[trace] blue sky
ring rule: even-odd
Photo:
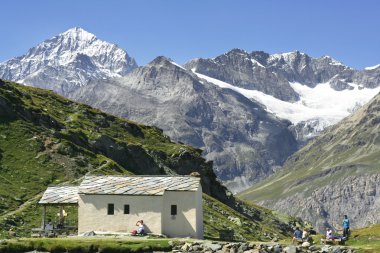
[[[24,54],[29,48],[74,26],[79,26],[94,34],[99,38],[116,44],[125,49],[142,66],[160,55],[166,56],[181,64],[193,58],[200,57],[207,58],[219,55],[233,48],[241,48],[248,51],[261,50],[271,53],[286,52],[296,50],[304,52],[314,57],[329,55],[350,66],[359,69],[380,63],[380,1],[374,0],[287,0],[264,0],[258,1],[228,0],[138,0],[132,1],[100,0],[66,0],[62,1],[44,0],[3,0],[0,4],[2,12],[0,50],[0,62]]]

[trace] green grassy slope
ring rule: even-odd
[[[196,164],[194,170],[198,169],[204,177],[207,165],[200,156],[200,151],[184,145],[174,143],[157,128],[138,125],[132,122],[111,116],[84,105],[72,102],[56,95],[52,92],[19,85],[12,83],[0,82],[0,182],[0,197],[2,201],[0,207],[0,214],[13,210],[30,198],[44,190],[47,185],[65,182],[71,182],[89,172],[103,174],[114,173],[157,174],[176,173],[184,154]]]
[[[366,253],[376,253],[380,252],[380,224],[369,227],[355,230],[354,229],[351,233],[351,237],[349,241],[348,240],[347,245],[355,247],[360,249],[359,252]]]
[[[323,186],[333,185],[337,179],[358,175],[373,174],[380,173],[380,95],[377,95],[371,102],[338,124],[327,130],[319,137],[312,141],[307,145],[288,159],[282,170],[251,188],[239,194],[240,197],[258,202],[266,200],[276,201],[293,195],[294,193],[301,192],[306,196],[310,195],[314,190]]]
[[[253,206],[239,204],[232,196],[228,196],[225,188],[217,181],[210,162],[206,162],[201,156],[201,151],[182,144],[174,143],[157,128],[141,125],[109,115],[85,105],[73,102],[46,90],[38,89],[0,80],[0,237],[9,237],[10,228],[16,236],[30,236],[30,228],[40,226],[41,210],[36,204],[42,193],[49,185],[78,184],[83,176],[88,173],[107,174],[180,174],[187,175],[196,170],[201,174],[203,191],[214,198],[204,195],[206,236],[217,237],[219,229],[224,229],[220,224],[236,229],[238,238],[259,239],[265,234],[278,234],[278,237],[284,236],[289,228],[269,212]],[[247,223],[246,227],[240,228],[228,217],[237,217]],[[218,220],[218,226],[211,226],[210,217]],[[255,233],[246,232],[245,228],[256,227]],[[220,201],[235,208],[224,206]],[[70,212],[75,214],[75,207]]]

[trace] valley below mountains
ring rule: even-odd
[[[221,182],[235,193],[246,189],[280,170],[286,160],[303,146],[329,128],[361,107],[380,91],[380,66],[363,70],[355,70],[328,56],[313,58],[299,51],[277,54],[269,54],[261,51],[247,52],[238,48],[211,59],[194,59],[181,66],[168,58],[160,56],[145,66],[138,67],[134,59],[116,45],[100,40],[94,35],[80,28],[73,28],[32,48],[25,55],[0,63],[0,78],[21,82],[28,85],[52,90],[64,96],[90,105],[115,115],[161,128],[173,140],[182,142],[203,150],[203,156],[208,160],[213,160],[213,169]]]

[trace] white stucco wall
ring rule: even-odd
[[[201,187],[195,192],[186,192],[166,191],[164,195],[164,207],[162,217],[162,230],[164,234],[170,237],[190,237],[194,238],[203,239],[203,219],[202,196],[202,191]],[[171,214],[171,205],[177,205],[177,215],[173,216]]]
[[[202,190],[200,186],[197,192],[174,191],[166,191],[163,196],[139,196],[117,195],[86,195],[80,194],[78,201],[78,234],[86,232],[93,231],[128,232],[138,228],[135,225],[137,220],[144,220],[146,232],[151,233],[164,234],[170,237],[189,237],[203,239],[203,221]],[[114,204],[114,215],[107,215],[108,204]],[[177,205],[177,215],[172,217],[171,214],[171,205]],[[130,207],[130,214],[124,214],[124,207],[127,203]]]
[[[161,225],[161,215],[163,208],[163,196],[137,196],[115,195],[79,195],[78,206],[78,234],[90,231],[101,231],[124,232],[129,232],[137,228],[135,225],[138,220],[144,220],[146,232],[161,234],[162,232]],[[108,215],[107,212],[108,203],[114,204],[114,215]],[[130,204],[130,214],[124,214],[124,204]]]

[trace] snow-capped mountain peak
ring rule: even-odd
[[[82,28],[78,27],[74,27],[58,35],[59,36],[74,38],[77,40],[86,41],[90,41],[97,38],[96,37],[94,34],[93,34],[87,31]]]
[[[50,39],[46,40],[35,47],[31,48],[25,55],[15,58],[0,64],[0,78],[17,81],[21,82],[28,85],[42,87],[51,89],[63,95],[77,88],[75,87],[86,85],[90,79],[107,79],[113,77],[117,77],[124,76],[137,66],[135,60],[129,56],[125,51],[114,44],[103,41],[99,39],[93,34],[79,27],[74,27]]]

